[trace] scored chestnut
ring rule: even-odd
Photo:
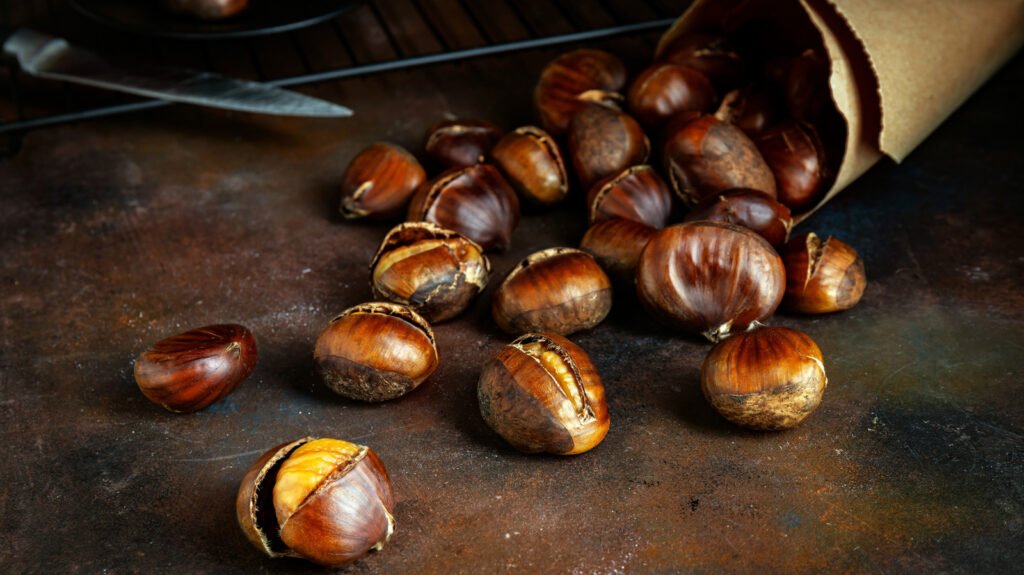
[[[414,389],[434,372],[439,362],[434,335],[428,323],[419,315],[407,307],[391,303],[371,302],[349,308],[330,321],[316,341],[314,355],[317,368],[326,386],[339,395],[352,399],[371,402],[385,401],[399,397]]]
[[[627,167],[645,163],[650,151],[650,144],[640,125],[631,117],[614,107],[592,104],[581,109],[570,119],[568,131],[568,151],[577,177],[584,187],[589,187],[602,178],[618,173]]]
[[[488,425],[516,449],[528,453],[544,452],[562,455],[572,455],[585,452],[597,446],[607,434],[610,424],[603,385],[598,371],[585,351],[564,337],[549,333],[526,334],[505,347],[492,359],[484,365],[478,384],[478,398],[481,415]]]
[[[825,189],[828,170],[823,145],[815,129],[809,124],[790,121],[784,121],[762,133],[756,141],[759,151],[775,177],[778,201],[798,212],[812,207],[820,198]]]
[[[622,96],[618,93],[626,83],[626,67],[620,59],[605,51],[589,49],[578,49],[561,55],[550,62],[543,69],[534,92],[534,103],[540,117],[542,127],[552,135],[559,136],[566,133],[571,118],[581,109],[592,103],[610,104],[621,100]]]
[[[344,566],[382,549],[395,530],[394,510],[395,502],[391,480],[382,462],[370,448],[337,439],[308,437],[273,447],[257,460],[242,479],[236,498],[236,518],[243,532],[252,544],[270,558],[289,557],[302,558],[329,567]]]
[[[427,134],[424,148],[427,155],[435,163],[443,168],[464,167],[485,161],[494,145],[503,136],[503,131],[492,123],[480,120],[455,119],[441,122],[431,127]]]
[[[361,151],[349,164],[342,179],[340,213],[347,219],[368,218],[380,220],[397,218],[402,212],[413,194],[426,178],[425,171],[416,158],[403,148],[394,144],[376,143]]]
[[[371,287],[375,297],[408,306],[430,322],[441,322],[460,314],[486,286],[490,272],[490,264],[479,245],[458,233],[427,222],[409,222],[398,225],[387,234],[370,265]]]
[[[557,144],[549,134],[537,127],[528,126],[517,129],[501,138],[491,152],[496,164],[508,180],[524,199],[543,205],[551,205],[563,200],[568,191],[568,177],[562,155]]]
[[[793,222],[789,208],[756,190],[735,189],[723,192],[706,198],[686,214],[683,221],[694,221],[703,220],[718,221],[745,227],[759,234],[775,247],[782,246],[788,239]]]
[[[792,311],[815,314],[846,310],[857,304],[862,297],[867,283],[863,261],[853,247],[831,236],[823,241],[812,232],[797,236],[788,242],[782,252],[787,278],[787,283],[783,306]]]
[[[721,90],[733,87],[741,81],[746,73],[746,65],[737,47],[725,36],[713,33],[695,33],[681,36],[670,44],[661,54],[660,61],[686,66],[701,72]]]
[[[617,174],[608,177],[595,184],[589,191],[587,200],[590,222],[594,223],[606,219],[618,217],[632,220],[659,229],[667,224],[672,212],[672,194],[667,185],[649,164],[630,167]]]
[[[673,64],[662,63],[651,66],[635,78],[627,94],[628,108],[633,116],[648,130],[654,130],[671,118],[683,112],[692,112],[705,113],[711,111],[715,101],[715,94],[711,83],[704,74],[690,67]]]
[[[712,348],[702,365],[701,386],[706,399],[723,417],[740,426],[758,430],[782,430],[794,427],[803,421],[819,406],[827,384],[827,378],[820,349],[810,337],[799,331],[783,327],[760,327],[749,332],[737,334],[722,341]]]
[[[642,251],[653,236],[657,233],[657,229],[632,220],[617,217],[599,221],[591,226],[584,235],[580,247],[585,251],[590,253],[612,279],[617,281],[618,285],[633,286],[635,279],[635,271]]]
[[[589,254],[573,248],[550,248],[532,254],[518,264],[506,277],[493,296],[492,314],[499,327],[508,333],[519,334],[534,331],[552,332],[564,335],[594,327],[606,317],[612,306],[612,292],[609,278]]]
[[[142,393],[152,402],[172,412],[185,413],[200,410],[225,397],[250,375],[258,359],[256,342],[251,332],[241,325],[226,324],[206,326],[161,340],[142,353],[136,360],[134,366],[134,377]]]

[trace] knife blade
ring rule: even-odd
[[[208,72],[143,65],[128,65],[114,64],[87,50],[73,46],[64,40],[31,30],[22,29],[13,33],[3,45],[3,52],[14,57],[24,72],[36,77],[77,83],[162,100],[257,113],[290,116],[323,117],[346,117],[352,115],[352,111],[346,107],[294,92],[250,81],[228,78]]]

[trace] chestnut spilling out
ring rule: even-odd
[[[607,52],[590,49],[580,49],[563,54],[547,64],[542,71],[534,92],[534,104],[545,130],[556,136],[565,134],[574,115],[582,109],[593,103],[614,105],[623,99],[621,92],[626,83],[626,67],[619,58]]]
[[[508,180],[526,201],[542,205],[551,205],[560,202],[568,192],[569,185],[568,176],[563,158],[558,145],[548,133],[537,127],[527,126],[516,129],[499,140],[493,151],[494,161]]]
[[[650,144],[640,125],[634,119],[613,106],[592,104],[584,107],[571,118],[568,129],[568,148],[574,170],[579,182],[586,188],[603,178],[616,174],[626,168],[647,162],[650,151]]]
[[[425,180],[425,171],[416,158],[403,148],[394,144],[378,143],[370,146],[358,154],[350,163],[342,179],[340,212],[346,219],[368,218],[381,220],[392,219],[402,214],[415,191]]]
[[[447,120],[434,125],[428,132],[424,146],[425,153],[434,163],[443,169],[466,167],[486,160],[494,146],[503,134],[502,130],[492,123],[481,120]]]
[[[787,285],[783,305],[790,310],[809,314],[826,313],[849,309],[858,303],[863,295],[867,282],[863,261],[851,246],[833,237],[822,240],[812,232],[791,239],[782,252],[786,267]]]
[[[666,184],[651,166],[640,165],[628,168],[617,174],[608,177],[595,184],[588,193],[589,218],[591,223],[618,217],[635,221],[657,229],[666,226],[672,214],[672,195]]]

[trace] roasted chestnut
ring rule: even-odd
[[[857,304],[863,295],[867,282],[863,261],[851,246],[831,236],[823,241],[813,232],[800,235],[790,240],[782,251],[782,255],[786,269],[787,283],[783,304],[785,308],[796,312],[816,314],[846,310]]]
[[[761,192],[754,190],[736,189],[709,196],[687,213],[684,220],[689,221],[707,220],[724,222],[745,227],[759,234],[775,247],[782,246],[788,239],[793,222],[789,208]]]
[[[426,178],[426,173],[416,158],[400,146],[384,143],[376,143],[363,150],[350,162],[342,179],[340,211],[345,218],[352,219],[367,217],[380,220],[396,218],[401,214],[412,195]]]
[[[742,331],[771,316],[781,301],[785,288],[785,274],[782,260],[766,240],[749,229],[720,222],[698,221],[671,226],[658,232],[643,250],[637,269],[637,290],[641,301],[652,314],[690,333],[699,333],[716,342],[735,331]]]
[[[594,327],[608,315],[612,302],[612,293],[610,279],[590,255],[574,248],[550,248],[532,254],[518,264],[506,277],[495,293],[492,305],[493,316],[500,328],[509,333],[518,334],[534,331],[552,332],[564,335]]]
[[[568,137],[568,150],[576,175],[583,186],[588,188],[600,179],[618,173],[627,167],[645,163],[650,151],[649,141],[638,123],[632,118],[614,107],[592,104],[581,109],[574,115],[569,124]]]
[[[142,393],[152,402],[170,411],[183,413],[200,410],[225,397],[250,375],[258,359],[256,343],[252,333],[244,326],[231,324],[201,327],[157,342],[138,357],[134,365],[134,377]]]
[[[541,333],[524,335],[505,347],[492,359],[484,365],[478,384],[478,397],[481,415],[488,425],[516,449],[528,453],[544,452],[563,455],[579,454],[594,448],[607,434],[610,423],[603,385],[597,370],[584,350],[557,334]]]
[[[307,437],[274,447],[256,461],[243,478],[236,499],[236,516],[243,533],[254,546],[270,557],[297,557],[331,567],[344,566],[382,549],[395,530],[393,487],[384,465],[370,448],[336,439]]]
[[[765,131],[756,141],[759,151],[775,177],[778,200],[795,211],[802,211],[813,207],[824,193],[828,170],[823,146],[815,129],[809,124],[790,121],[785,121]]]
[[[604,51],[589,49],[579,49],[561,55],[547,64],[543,70],[534,92],[534,102],[540,116],[542,127],[556,137],[565,134],[572,116],[591,103],[615,103],[622,99],[620,92],[626,82],[626,68],[620,59]]]
[[[750,137],[754,138],[763,132],[777,120],[781,114],[782,108],[781,98],[771,86],[761,83],[757,83],[740,90],[732,91],[724,98],[721,106],[723,119],[735,125]]]
[[[668,187],[650,165],[631,166],[619,173],[601,180],[590,189],[587,199],[590,223],[594,223],[606,219],[619,217],[632,220],[659,229],[667,224],[672,212],[672,194]]]
[[[599,221],[590,227],[581,241],[580,248],[591,254],[612,279],[616,280],[621,285],[633,286],[637,263],[644,248],[657,231],[656,229],[632,220],[617,217]]]
[[[246,9],[249,4],[248,0],[163,0],[163,4],[167,10],[173,13],[186,14],[202,20],[215,20],[227,18],[239,13]]]
[[[487,164],[477,164],[465,168],[449,170],[438,177],[421,185],[411,201],[408,217],[409,221],[427,221],[458,232],[480,245],[485,251],[504,250],[509,246],[512,234],[519,221],[519,201],[510,185],[495,167]]]
[[[648,130],[655,130],[671,118],[683,112],[708,113],[715,103],[715,94],[711,83],[704,74],[690,67],[666,63],[650,66],[634,80],[627,94],[627,103],[631,114]]]
[[[355,306],[343,312],[332,320],[320,334],[315,344],[314,359],[322,379],[331,390],[347,398],[372,402],[384,401],[400,397],[415,388],[433,373],[439,362],[434,335],[428,323],[419,315],[407,307],[391,303],[373,302]]]
[[[537,127],[527,126],[519,128],[503,137],[494,148],[492,154],[495,162],[508,180],[524,199],[538,204],[547,205],[555,204],[563,199],[568,191],[568,178],[562,155],[557,144],[549,134]]]
[[[443,168],[464,167],[485,161],[491,150],[504,132],[492,123],[480,120],[464,120],[456,119],[441,122],[431,127],[427,134],[424,148],[427,155],[435,163]]]
[[[781,430],[795,427],[814,411],[820,403],[827,384],[827,379],[820,350],[810,337],[799,331],[783,327],[760,327],[749,332],[737,334],[722,341],[712,348],[704,361],[701,374],[702,391],[709,402],[725,419],[743,427],[760,430]]]
[[[695,33],[679,37],[668,46],[661,54],[660,61],[687,66],[703,73],[720,90],[732,88],[742,80],[746,73],[746,67],[739,51],[729,39],[719,34],[709,33]]]
[[[787,71],[785,83],[786,100],[789,113],[796,121],[809,122],[814,122],[819,119],[825,108],[828,94],[828,64],[814,49],[808,49],[792,60]]]
[[[489,277],[490,265],[480,246],[458,233],[427,222],[411,222],[397,225],[386,236],[370,265],[371,287],[376,298],[384,299],[410,307],[430,322],[441,322],[460,314],[485,287]]]

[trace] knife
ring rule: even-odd
[[[113,64],[87,50],[73,46],[64,40],[31,30],[22,29],[14,32],[3,45],[3,52],[15,58],[23,71],[35,77],[72,82],[162,100],[257,113],[290,116],[325,117],[345,117],[353,115],[349,108],[294,92],[254,82],[228,78],[208,72],[143,65],[122,66]]]

